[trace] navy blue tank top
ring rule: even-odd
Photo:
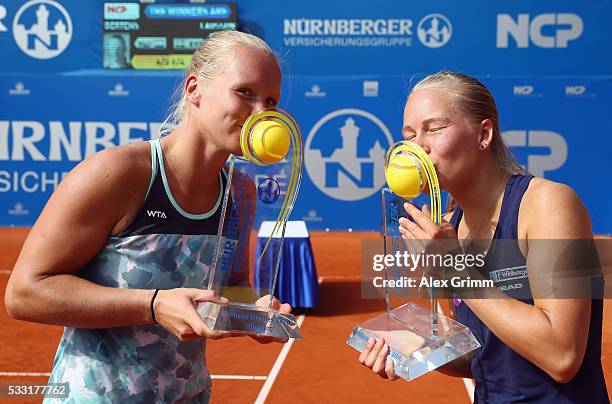
[[[601,299],[593,299],[592,304],[587,347],[581,367],[570,383],[562,384],[555,381],[542,370],[516,353],[499,339],[470,309],[463,301],[455,309],[458,321],[469,327],[482,346],[475,351],[471,364],[472,375],[476,382],[474,403],[609,403],[601,362],[601,346],[603,303]],[[506,184],[499,220],[490,246],[485,258],[484,275],[493,281],[497,287],[509,296],[529,304],[533,304],[527,276],[526,261],[519,248],[517,231],[520,202],[533,176],[527,175],[513,175]],[[450,222],[457,228],[462,216],[462,210],[457,206],[454,211]]]

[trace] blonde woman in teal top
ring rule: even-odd
[[[271,49],[258,37],[234,31],[225,31],[211,35],[195,53],[183,84],[182,97],[169,120],[168,135],[159,140],[136,143],[103,151],[83,161],[61,182],[29,234],[10,278],[5,297],[8,312],[14,318],[41,323],[63,325],[65,330],[56,355],[50,383],[68,383],[71,393],[66,401],[82,403],[125,402],[209,402],[211,383],[204,355],[206,340],[228,337],[234,334],[208,329],[194,308],[200,302],[225,303],[225,299],[202,289],[207,285],[220,215],[220,202],[226,183],[225,163],[230,153],[241,155],[239,137],[242,125],[249,115],[267,108],[274,108],[280,97],[281,75],[277,59]],[[291,308],[276,301],[273,308],[288,313]],[[270,301],[264,297],[258,303],[265,305]],[[260,337],[259,342],[271,342]]]

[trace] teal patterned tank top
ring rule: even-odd
[[[101,329],[84,329],[66,326],[55,357],[50,383],[69,383],[70,395],[67,400],[46,398],[45,403],[65,402],[74,403],[163,403],[171,402],[207,403],[210,397],[211,381],[205,358],[205,340],[182,342],[157,324]],[[104,247],[77,275],[94,283],[108,287],[141,289],[206,288],[216,240],[221,208],[221,201],[227,178],[219,173],[220,193],[215,205],[208,213],[197,215],[186,212],[176,203],[170,191],[165,174],[161,146],[158,139],[151,143],[152,165],[151,181],[144,203],[130,225],[120,235],[109,237]]]

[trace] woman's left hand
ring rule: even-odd
[[[419,253],[438,253],[442,254],[456,249],[460,247],[455,227],[443,218],[441,225],[436,225],[431,219],[431,213],[428,205],[424,205],[421,211],[414,205],[410,203],[404,203],[404,209],[414,221],[404,218],[399,218],[399,230],[404,240],[408,243],[416,243]]]
[[[281,313],[290,314],[292,309],[288,303],[281,304],[279,300],[269,294],[258,299],[255,303],[256,306],[268,308],[270,305],[270,298],[273,298],[271,308]],[[284,343],[288,341],[288,338],[283,338],[273,337],[259,334],[257,335],[248,335],[260,343],[265,344],[273,342],[279,342]]]
[[[372,336],[368,341],[364,349],[359,356],[359,362],[370,369],[384,379],[395,380],[399,378],[396,374],[394,368],[394,363],[388,355],[390,350],[388,345],[387,345],[382,337],[377,342]]]

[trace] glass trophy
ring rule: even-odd
[[[383,338],[389,348],[389,357],[393,360],[395,373],[401,378],[410,381],[472,351],[481,345],[467,327],[440,313],[436,289],[430,279],[429,286],[419,287],[418,279],[424,277],[435,279],[436,273],[418,272],[413,268],[395,262],[391,265],[385,265],[384,273],[386,281],[397,281],[410,278],[415,279],[414,288],[390,288],[391,282],[386,282],[385,293],[386,310],[383,314],[357,325],[347,340],[347,344],[361,352],[371,337],[376,340]],[[393,145],[387,153],[385,163],[385,173],[389,187],[382,190],[382,211],[384,228],[383,247],[384,254],[403,257],[420,253],[416,243],[406,243],[398,229],[399,218],[408,216],[403,207],[405,202],[414,200],[425,191],[429,196],[432,221],[437,224],[441,223],[441,205],[440,190],[435,170],[429,157],[424,150],[414,143],[406,141],[402,141]],[[417,299],[406,303],[406,299],[408,295]]]
[[[208,288],[229,299],[227,305],[208,302],[200,303],[197,310],[210,329],[273,337],[302,339],[299,327],[293,315],[282,313],[273,309],[272,302],[278,274],[282,261],[282,249],[286,225],[294,205],[299,190],[303,166],[303,140],[299,127],[292,116],[285,111],[275,110],[253,114],[245,121],[241,133],[242,156],[230,155],[223,176],[227,185],[220,204],[221,214],[211,267],[209,271]],[[265,239],[261,254],[252,259],[251,243],[257,239],[255,231],[263,221],[273,221],[274,225],[270,237]],[[250,268],[258,264],[257,290],[251,286],[252,278]]]

